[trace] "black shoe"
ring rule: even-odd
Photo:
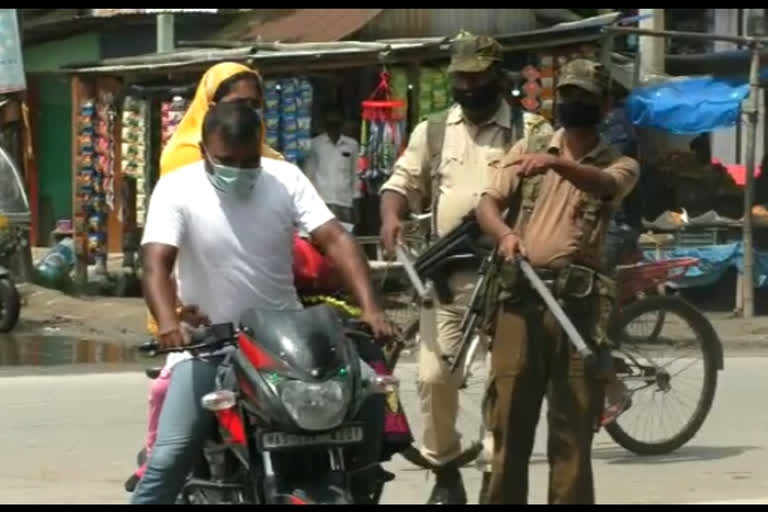
[[[125,490],[130,493],[132,493],[135,489],[140,479],[140,477],[135,473],[133,474],[132,474],[130,478],[125,481],[124,486]]]
[[[463,505],[467,503],[467,495],[459,469],[454,465],[452,465],[435,470],[436,482],[427,504],[444,505]]]
[[[488,496],[489,488],[491,477],[491,472],[483,472],[481,486],[478,499],[478,504],[485,505],[483,504],[488,504]]]

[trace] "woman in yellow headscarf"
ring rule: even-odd
[[[160,176],[164,175],[186,165],[202,160],[200,145],[203,120],[210,106],[220,101],[249,100],[253,102],[254,108],[263,109],[263,85],[258,72],[242,64],[226,62],[215,65],[207,70],[200,82],[193,100],[175,132],[162,152],[160,162]],[[262,129],[262,153],[263,157],[282,159],[283,157],[264,143],[265,134]]]

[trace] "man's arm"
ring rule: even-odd
[[[363,311],[368,312],[378,311],[379,307],[372,289],[369,267],[367,261],[362,255],[358,244],[336,219],[332,219],[311,232],[312,240],[330,260],[334,267],[338,269],[341,274],[344,286],[348,292],[352,295]]]
[[[405,195],[392,190],[384,190],[381,195],[380,210],[382,221],[382,223],[392,222],[396,222],[405,217],[409,209],[408,201]]]
[[[584,164],[560,158],[555,158],[553,169],[564,178],[572,183],[581,190],[606,199],[614,199],[619,191],[618,183],[610,173],[606,172],[600,167]]]
[[[173,183],[169,182],[174,176],[160,178],[152,194],[142,240],[144,268],[143,287],[145,300],[158,325],[158,338],[164,348],[183,345],[184,338],[179,327],[180,323],[175,309],[176,303],[176,295],[172,280],[172,275],[178,251],[186,225],[182,209],[177,203],[178,195]]]
[[[295,213],[295,223],[309,233],[314,243],[327,255],[331,262],[340,272],[346,289],[351,293],[363,311],[361,319],[369,324],[378,338],[392,335],[392,330],[375,298],[372,288],[368,265],[357,243],[335,218],[310,182],[303,174],[299,172],[293,193]]]
[[[490,163],[487,169],[487,185],[476,208],[476,218],[483,231],[492,236],[497,241],[513,231],[512,227],[508,226],[502,217],[502,213],[510,198],[517,188],[519,181],[517,174],[517,169],[514,164],[524,152],[528,139],[522,139],[516,143],[502,159]]]
[[[313,139],[307,157],[305,161],[303,170],[305,174],[312,183],[316,183],[317,175],[318,158],[317,157],[317,145],[318,143],[316,139]]]
[[[491,236],[497,241],[508,235],[513,233],[513,229],[505,223],[502,217],[503,205],[501,200],[485,192],[482,196],[476,208],[476,216],[478,223],[484,232]]]
[[[382,202],[381,206],[382,218],[387,214],[391,213],[404,215],[409,205],[420,204],[422,198],[429,194],[427,187],[427,176],[430,158],[427,145],[427,121],[423,121],[414,128],[406,148],[395,164],[391,175],[381,189],[382,193]],[[386,202],[384,197],[390,197]],[[388,211],[394,207],[394,211]]]
[[[362,197],[361,183],[357,176],[357,165],[359,153],[359,144],[354,139],[350,139],[352,150],[350,160],[349,171],[352,177],[352,191],[353,205],[355,200],[361,199]]]
[[[488,184],[476,208],[476,217],[481,228],[496,241],[500,256],[508,260],[515,258],[517,254],[526,254],[520,239],[520,235],[502,216],[502,212],[508,205],[509,199],[516,192],[520,182],[517,168],[511,164],[524,150],[527,145],[527,139],[523,139],[514,145],[509,152],[501,161],[490,163],[488,170]],[[514,225],[515,219],[509,219]]]
[[[143,291],[145,299],[150,311],[157,320],[160,332],[176,327],[179,324],[175,308],[176,298],[171,276],[177,255],[178,249],[173,246],[160,243],[148,243],[143,246]]]
[[[520,174],[524,176],[529,176],[545,172],[551,168],[579,189],[607,200],[617,201],[624,197],[628,187],[630,191],[637,178],[638,169],[635,161],[627,157],[620,157],[609,167],[603,168],[587,164],[583,164],[546,153],[524,154],[512,162],[512,166],[518,166]]]
[[[416,126],[412,133],[407,147],[403,154],[399,157],[394,167],[392,174],[381,190],[380,212],[382,223],[381,236],[384,247],[387,251],[392,251],[399,235],[400,225],[400,220],[405,218],[410,206],[420,205],[424,197],[428,195],[427,186],[428,182],[426,178],[429,171],[429,160],[427,136],[427,121],[423,121]]]

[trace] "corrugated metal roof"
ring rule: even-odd
[[[145,14],[161,14],[192,13],[200,13],[217,14],[220,9],[90,9],[90,15],[94,17],[111,17],[124,15]]]
[[[174,68],[189,67],[223,61],[275,61],[297,59],[316,59],[358,56],[368,56],[375,60],[382,52],[419,48],[425,45],[413,44],[388,45],[373,43],[350,42],[334,44],[298,44],[294,45],[288,44],[273,45],[274,49],[256,49],[253,45],[231,49],[200,49],[115,59],[110,59],[95,63],[82,63],[69,65],[61,71],[73,73],[108,73],[146,71],[161,68]]]
[[[229,49],[189,49],[158,54],[155,53],[129,57],[106,59],[96,62],[77,63],[64,66],[61,70],[67,72],[90,73],[96,72],[103,73],[111,73],[121,71],[139,71],[160,68],[175,68],[222,61],[240,61],[249,59],[254,49],[250,46]]]
[[[232,48],[206,48],[190,49],[160,54],[153,54],[69,65],[61,71],[72,73],[109,73],[143,71],[161,68],[179,68],[229,60],[240,61],[274,61],[326,59],[342,58],[348,56],[377,58],[392,57],[396,60],[398,52],[413,54],[415,49],[427,56],[427,50],[439,49],[440,55],[447,55],[449,38],[445,37],[393,39],[373,42],[360,42],[356,41],[301,43],[269,43],[255,42],[249,45]],[[564,23],[551,28],[517,34],[496,36],[508,51],[549,46],[601,38],[600,28],[614,21],[618,14],[587,19],[576,23]]]
[[[262,14],[257,12],[250,14],[244,12],[243,16],[252,16],[254,20],[260,23],[249,26],[244,34],[236,38],[245,41],[277,41],[293,43],[306,42],[323,42],[338,41],[355,33],[381,13],[383,9],[281,9],[285,14],[265,21],[261,21]]]
[[[560,23],[551,27],[530,31],[498,35],[494,37],[504,46],[505,51],[520,51],[538,48],[551,47],[601,39],[605,35],[601,32],[603,27],[612,24],[618,20],[620,13],[611,13],[584,19],[579,21]]]
[[[533,9],[422,9],[417,8],[411,9],[396,8],[387,9],[365,26],[362,32],[362,37],[376,40],[396,37],[455,36],[461,29],[477,33],[492,34],[518,32],[536,29],[538,25]]]

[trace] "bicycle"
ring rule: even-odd
[[[615,419],[604,426],[608,434],[617,444],[638,455],[654,455],[667,454],[681,447],[696,435],[711,409],[717,384],[718,372],[724,368],[722,345],[712,325],[704,315],[679,296],[649,295],[650,290],[683,277],[687,270],[699,263],[691,258],[658,262],[645,262],[619,267],[617,276],[620,287],[619,302],[609,329],[616,347],[612,354],[618,378],[626,387],[631,404]],[[415,301],[433,300],[434,289],[430,280],[439,274],[439,269],[446,259],[479,258],[483,259],[475,289],[462,325],[464,334],[462,344],[467,350],[463,356],[449,358],[455,370],[460,371],[465,382],[471,375],[471,369],[480,350],[480,320],[484,303],[482,298],[487,288],[488,267],[491,263],[489,244],[481,242],[482,234],[471,214],[463,223],[414,260],[407,246],[401,246],[398,257],[415,290]],[[701,390],[694,410],[679,429],[671,435],[659,438],[641,439],[627,428],[627,420],[637,412],[641,401],[635,398],[645,391],[650,391],[652,399],[660,392],[663,401],[673,390],[672,381],[683,371],[673,374],[667,368],[678,359],[667,361],[648,355],[649,349],[659,345],[677,345],[684,345],[699,349],[703,355],[704,371]],[[672,316],[681,317],[693,333],[693,338],[684,338],[680,331],[673,332],[671,338],[662,335]],[[637,320],[648,315],[653,317],[651,334],[641,336],[631,335],[628,330]],[[418,342],[418,318],[404,331]],[[644,420],[664,418],[652,415],[640,415]]]

